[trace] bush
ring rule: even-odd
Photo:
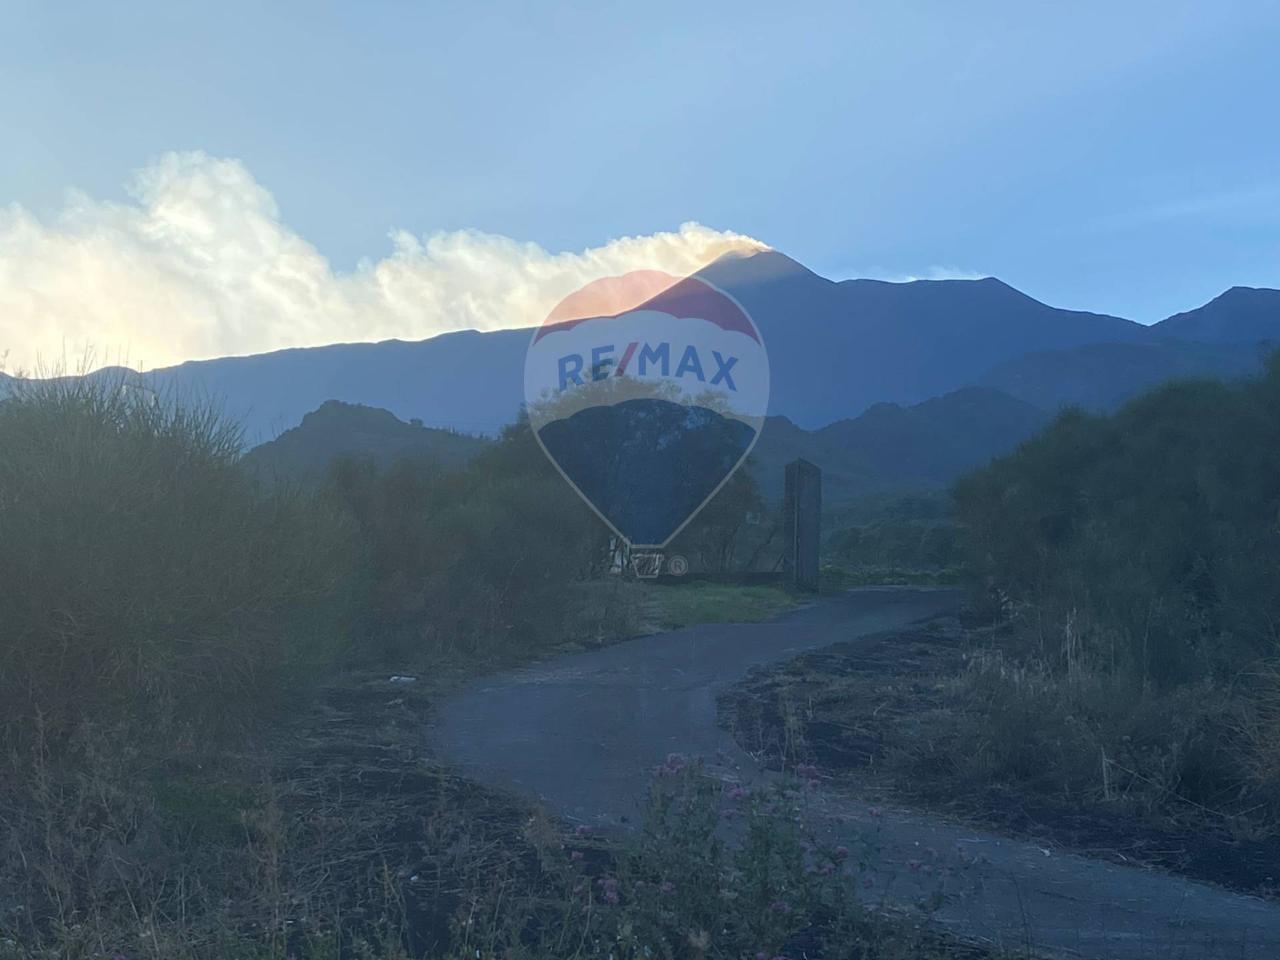
[[[1211,382],[1174,383],[1133,401],[1112,418],[1070,412],[1010,456],[963,480],[956,488],[957,513],[971,548],[971,562],[987,587],[1015,601],[1031,604],[1046,625],[1076,620],[1080,642],[1109,667],[1131,672],[1143,682],[1167,687],[1212,675],[1225,680],[1253,661],[1274,651],[1280,614],[1280,537],[1275,536],[1280,507],[1280,428],[1273,414],[1280,396],[1279,363],[1263,379],[1234,388]],[[1051,657],[1065,658],[1064,631],[1043,630]]]
[[[1254,822],[1274,827],[1280,810],[1275,744],[1277,690],[1272,667],[1280,640],[1280,485],[1280,424],[1274,415],[1280,400],[1280,356],[1260,379],[1235,385],[1195,381],[1169,384],[1136,399],[1109,418],[1069,410],[1043,433],[957,485],[954,495],[971,565],[986,593],[1015,627],[1014,640],[1003,643],[1012,665],[969,675],[961,698],[980,750],[968,755],[990,766],[987,773],[1059,792],[1134,797],[1152,809],[1184,800],[1223,812],[1247,811]]]
[[[552,469],[523,421],[508,429],[496,444],[460,473],[442,473],[421,462],[401,461],[380,474],[368,460],[341,460],[334,465],[327,487],[330,495],[354,520],[361,534],[364,576],[361,596],[366,653],[385,660],[426,664],[453,657],[470,660],[524,651],[563,641],[578,618],[576,584],[602,571],[609,555],[605,528]]]
[[[139,730],[208,730],[280,701],[280,690],[297,684],[298,672],[331,659],[343,638],[343,588],[351,571],[350,531],[338,515],[312,498],[285,491],[260,494],[237,468],[240,434],[210,407],[179,404],[156,396],[121,378],[72,378],[17,386],[0,411],[0,618],[0,724],[8,740],[27,734],[38,716],[46,737],[56,742],[87,717],[102,725],[131,719]]]
[[[1058,801],[1081,803],[1118,802],[1132,810],[1150,814],[1188,803],[1225,810],[1239,795],[1248,776],[1237,728],[1244,710],[1227,692],[1209,681],[1174,691],[1146,691],[1126,677],[1095,670],[1077,671],[1070,680],[1035,661],[1019,662],[994,651],[972,656],[966,671],[948,685],[942,709],[926,723],[929,734],[899,748],[891,759],[911,789],[934,800],[948,800],[960,795],[981,795],[992,787],[1011,787]]]

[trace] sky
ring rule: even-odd
[[[1106,2],[620,3],[180,3],[0,3],[0,346],[9,370],[55,365],[86,350],[139,367],[288,346],[536,324],[557,298],[595,276],[638,268],[688,270],[727,250],[768,244],[832,279],[997,276],[1046,303],[1152,321],[1205,302],[1231,285],[1280,286],[1279,3]]]

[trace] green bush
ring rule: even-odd
[[[190,730],[207,730],[280,701],[280,689],[297,685],[300,673],[332,658],[343,639],[343,586],[351,570],[350,531],[339,515],[312,498],[285,491],[260,494],[237,468],[240,434],[210,407],[174,403],[116,378],[69,378],[20,386],[0,407],[0,720],[5,736],[19,736],[39,718],[45,736],[56,740],[87,717],[102,725],[132,719],[140,729],[167,730],[175,722]]]
[[[385,659],[431,664],[435,659],[460,657],[473,661],[562,642],[580,616],[572,605],[582,597],[572,586],[602,571],[608,556],[606,529],[549,465],[523,421],[508,429],[496,444],[461,472],[442,473],[421,462],[402,461],[379,473],[368,460],[345,459],[334,464],[327,486],[330,496],[350,514],[360,531],[363,554],[362,613],[367,653]]]
[[[1221,812],[1248,811],[1253,822],[1275,825],[1280,808],[1276,731],[1276,659],[1280,652],[1280,391],[1280,358],[1260,378],[1238,384],[1192,381],[1166,385],[1129,403],[1112,417],[1068,411],[1040,435],[957,485],[954,496],[971,566],[986,594],[1017,629],[1002,644],[1014,667],[969,674],[960,699],[977,749],[965,754],[992,778],[1014,780],[1051,792],[1138,798],[1151,809],[1186,800]]]
[[[1266,377],[1234,388],[1212,382],[1175,383],[1136,399],[1111,418],[1070,412],[1013,454],[962,481],[956,488],[957,513],[971,547],[971,562],[987,587],[1012,601],[1032,604],[1046,625],[1073,620],[1089,654],[1113,668],[1132,672],[1143,682],[1169,686],[1213,675],[1225,679],[1261,656],[1274,655],[1280,621],[1280,485],[1280,421],[1274,416],[1280,398],[1280,365],[1274,365]],[[1053,656],[1065,658],[1064,631],[1045,629],[1044,638]]]

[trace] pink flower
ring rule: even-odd
[[[922,865],[921,861],[917,860],[911,860],[906,863],[911,872],[919,872]]]
[[[779,913],[789,913],[791,908],[787,902],[783,900],[776,900],[770,904],[770,909]]]
[[[585,824],[580,824],[575,829],[575,834],[580,837],[588,836],[592,833],[591,827]]]
[[[669,881],[664,881],[661,885],[660,889],[663,894],[671,894],[674,890],[674,885]]]
[[[870,877],[865,877],[862,882],[863,887],[866,889],[872,889],[874,885],[874,880]]]
[[[749,791],[740,786],[735,786],[729,791],[729,798],[736,801],[741,800],[749,796]]]
[[[843,860],[848,858],[850,851],[846,846],[841,845],[836,848],[835,853],[836,859]]]
[[[573,851],[571,854],[571,859],[574,861],[581,861],[585,858],[581,851]]]

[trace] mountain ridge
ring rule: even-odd
[[[858,415],[880,401],[910,405],[973,385],[991,386],[1047,410],[1072,402],[1105,409],[1170,376],[1248,374],[1259,365],[1246,346],[1280,338],[1280,290],[1234,287],[1205,304],[1147,327],[1122,317],[1051,307],[998,279],[890,281],[863,279],[830,281],[776,250],[721,257],[698,273],[743,303],[760,329],[770,356],[772,387],[770,411],[811,430]],[[227,414],[242,422],[250,445],[275,437],[330,398],[377,407],[430,426],[491,435],[515,418],[523,402],[523,364],[531,327],[489,332],[455,331],[422,340],[392,340],[284,348],[268,353],[192,361],[140,375],[155,390],[222,400]]]

